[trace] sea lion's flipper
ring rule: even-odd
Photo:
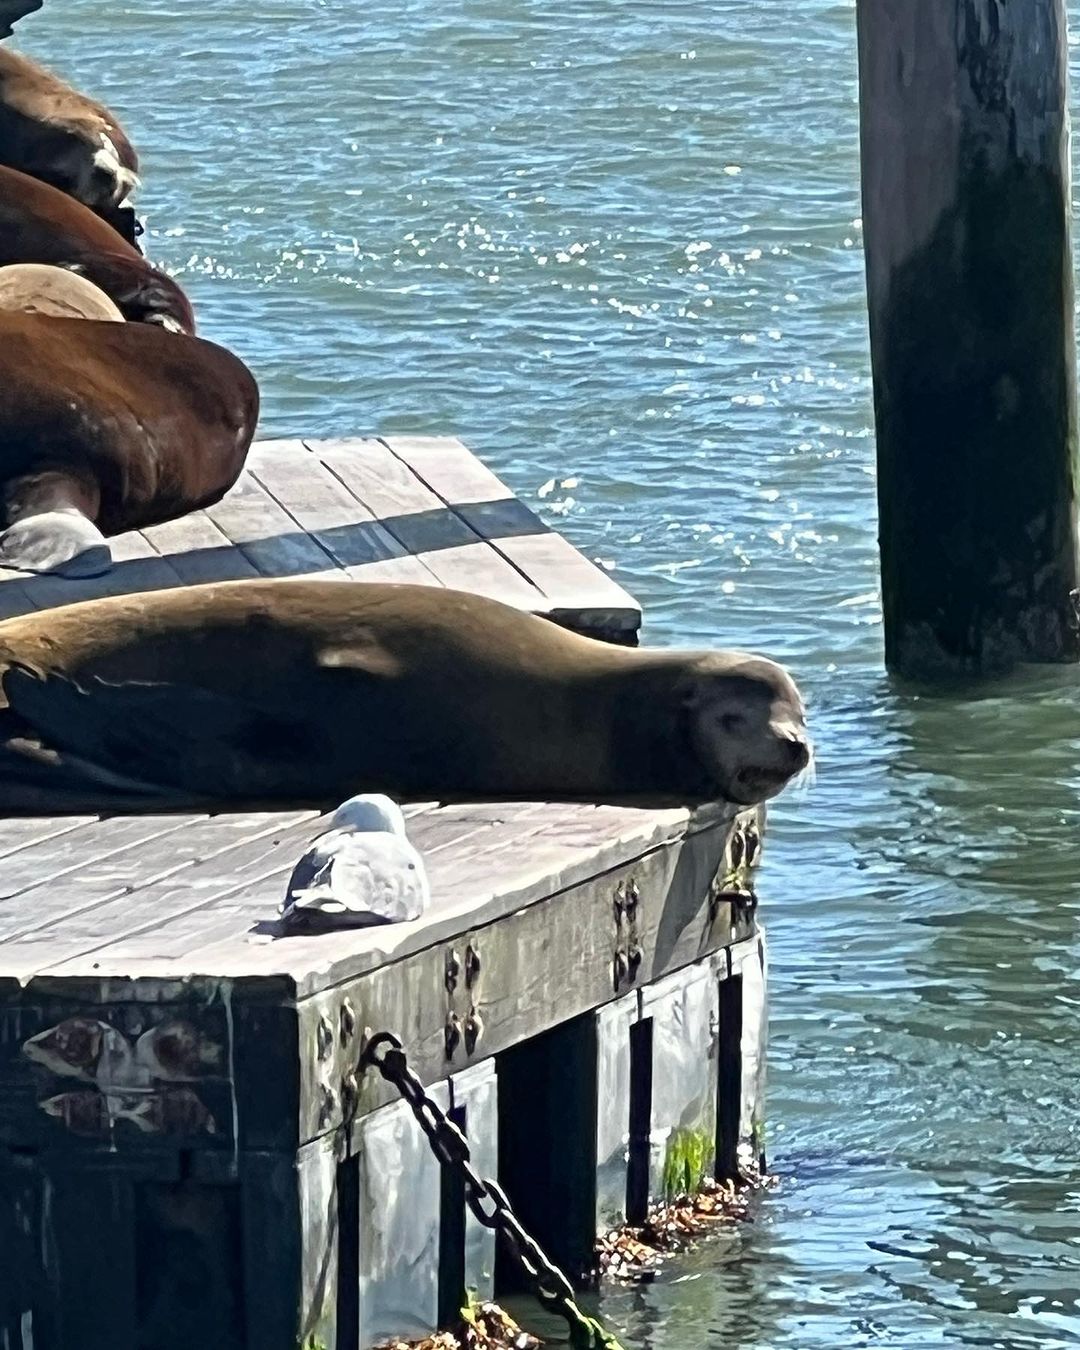
[[[10,37],[13,31],[13,25],[27,15],[41,8],[44,0],[0,0],[0,39]]]
[[[111,570],[112,558],[109,544],[95,524],[81,512],[71,507],[22,516],[0,534],[0,567],[39,573],[51,573],[74,578],[99,576]]]
[[[184,789],[204,798],[258,799],[262,790],[271,798],[283,791],[282,773],[291,774],[287,752],[301,750],[300,760],[311,758],[297,743],[301,733],[295,725],[282,723],[255,706],[229,696],[182,683],[111,683],[93,677],[80,684],[54,671],[45,673],[14,663],[3,672],[0,681],[11,710],[49,744],[64,753],[76,755],[108,771],[128,775],[142,782]]]

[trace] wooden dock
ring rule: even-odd
[[[607,575],[549,527],[455,438],[410,437],[372,439],[263,441],[254,445],[239,483],[218,505],[166,524],[112,540],[116,567],[104,577],[82,581],[0,572],[0,618],[98,596],[254,577],[312,577],[423,584],[479,593],[607,640],[634,644],[641,621],[641,607]]]
[[[408,807],[410,831],[430,870],[433,907],[418,923],[316,936],[283,936],[276,912],[291,865],[325,823],[314,812],[0,820],[0,1350],[359,1350],[394,1334],[425,1332],[458,1303],[464,1283],[487,1293],[514,1283],[434,1160],[405,1106],[358,1062],[366,1036],[386,1029],[402,1036],[413,1068],[465,1127],[482,1171],[498,1174],[525,1222],[571,1272],[587,1270],[597,1229],[660,1195],[691,1152],[725,1177],[760,1152],[765,956],[747,877],[760,849],[761,813],[716,806],[695,813],[565,805],[473,803]],[[114,572],[88,583],[23,577],[0,580],[0,614],[104,594],[243,576],[328,576],[408,581],[476,590],[616,641],[635,641],[641,611],[628,595],[542,523],[456,441],[411,440],[261,443],[239,487],[216,508],[119,541]]]

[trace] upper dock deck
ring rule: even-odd
[[[370,439],[262,441],[253,446],[239,482],[219,504],[177,520],[112,540],[116,565],[107,576],[81,581],[0,571],[0,618],[100,596],[252,577],[311,577],[422,584],[478,593],[611,641],[634,643],[641,623],[641,607],[613,580],[540,519],[456,439],[413,436]]]

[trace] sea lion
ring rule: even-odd
[[[0,264],[39,263],[69,268],[90,280],[114,300],[128,321],[155,322],[174,331],[194,334],[195,322],[190,302],[180,286],[170,276],[150,264],[141,253],[85,205],[51,185],[19,171],[0,165]]]
[[[76,576],[94,575],[109,569],[112,557],[104,537],[175,518],[220,499],[238,477],[255,430],[259,399],[255,380],[237,356],[202,339],[168,333],[155,326],[0,311],[0,500],[5,528],[0,536],[0,566]]]
[[[55,317],[88,319],[113,322],[124,322],[124,316],[105,292],[83,277],[59,267],[37,264],[0,265],[0,311],[32,313]]]
[[[124,203],[138,184],[138,157],[116,117],[100,103],[70,87],[65,81],[19,52],[0,47],[0,162],[44,181],[71,195],[103,218],[134,245],[134,216]]]
[[[699,803],[719,797],[746,805],[772,797],[810,762],[802,699],[790,675],[772,661],[738,652],[689,652],[623,648],[569,632],[548,621],[475,595],[405,584],[255,580],[100,599],[5,621],[0,631],[0,808],[6,812],[203,809],[208,807],[339,802],[360,790],[413,800],[544,799],[667,805]]]

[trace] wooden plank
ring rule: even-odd
[[[293,516],[271,497],[249,473],[245,472],[231,491],[221,502],[207,509],[206,515],[239,549],[261,575],[275,577],[320,575],[333,568],[334,561],[330,554],[304,531]]]
[[[249,473],[278,504],[331,558],[351,579],[410,581],[435,585],[435,578],[420,560],[410,556],[404,547],[318,458],[300,442],[275,442],[256,445],[249,460]]]
[[[23,912],[22,903],[13,903],[22,893],[40,885],[54,887],[65,878],[103,861],[110,860],[127,850],[158,840],[172,832],[182,829],[188,818],[184,816],[117,817],[109,822],[90,822],[73,831],[57,832],[27,845],[7,857],[0,870],[0,932],[4,932],[4,925],[17,924]]]
[[[137,1244],[138,1326],[132,1345],[162,1350],[245,1350],[244,1319],[244,1289],[241,1265],[240,1187],[199,1184],[189,1177],[177,1184],[147,1182],[137,1188],[134,1240]],[[84,1229],[84,1241],[96,1229]]]
[[[205,512],[199,511],[177,520],[157,525],[143,532],[144,537],[155,550],[167,560],[184,585],[193,585],[215,581],[252,578],[260,575],[255,566]]]
[[[548,600],[547,609],[560,616],[580,613],[591,626],[636,631],[641,622],[641,609],[634,599],[563,537],[549,527],[458,440],[452,438],[388,437],[385,445],[436,494],[451,507],[478,536],[492,545],[510,564],[526,575]]]
[[[439,583],[450,588],[474,592],[538,613],[547,609],[545,597],[531,582],[481,539],[446,503],[416,478],[404,463],[378,441],[310,441],[314,453],[398,542],[404,552],[414,555]]]
[[[255,827],[240,825],[244,835],[238,839],[228,837],[238,818],[214,818],[199,829],[198,839],[207,852],[192,857],[192,844],[181,839],[178,854],[167,861],[162,874],[140,883],[124,882],[107,868],[102,879],[88,874],[81,893],[89,898],[81,910],[79,890],[61,897],[55,909],[43,898],[37,902],[47,923],[25,929],[25,935],[7,940],[0,947],[0,978],[9,975],[24,980],[44,972],[104,974],[106,969],[121,976],[127,973],[105,957],[109,949],[136,933],[153,932],[164,926],[170,915],[191,909],[201,911],[251,879],[282,866],[276,855],[294,860],[312,834],[311,822],[317,818],[314,811],[258,817]],[[144,877],[153,860],[136,859],[135,863]],[[220,842],[212,841],[216,831],[226,832]]]
[[[91,816],[73,817],[27,817],[0,819],[0,861],[28,846],[72,831],[99,818]]]
[[[240,1154],[242,1205],[242,1285],[245,1290],[246,1337],[243,1344],[251,1350],[309,1350],[301,1336],[302,1311],[304,1307],[304,1237],[297,1160],[291,1153],[245,1153]]]
[[[0,1250],[3,1254],[3,1272],[0,1276],[0,1346],[16,1350],[35,1345],[46,1347],[60,1344],[56,1325],[59,1315],[54,1294],[47,1289],[46,1252],[50,1250],[47,1233],[49,1184],[37,1155],[0,1149]]]
[[[92,940],[103,936],[98,906],[115,897],[135,895],[142,888],[164,880],[200,862],[206,862],[240,843],[263,838],[286,826],[311,817],[310,811],[205,817],[182,817],[180,827],[145,840],[140,838],[97,859],[80,861],[69,884],[58,886],[55,874],[20,892],[13,900],[0,905],[0,936],[5,944],[0,956],[0,972],[8,959],[19,960],[25,955],[25,939],[31,937],[48,942],[48,952],[55,952],[56,937],[44,931],[64,924],[63,940],[69,943],[82,936]],[[108,821],[103,832],[112,834]]]
[[[337,1324],[339,1236],[338,1211],[338,1177],[343,1141],[338,1133],[324,1138],[298,1152],[296,1170],[302,1239],[302,1254],[299,1346],[335,1346],[348,1344],[345,1336],[339,1337]]]
[[[51,1247],[46,1274],[61,1324],[57,1345],[83,1347],[87,1350],[113,1350],[120,1345],[138,1345],[136,1330],[137,1257],[133,1177],[113,1162],[100,1168],[54,1169],[48,1180],[48,1209],[42,1241]]]

